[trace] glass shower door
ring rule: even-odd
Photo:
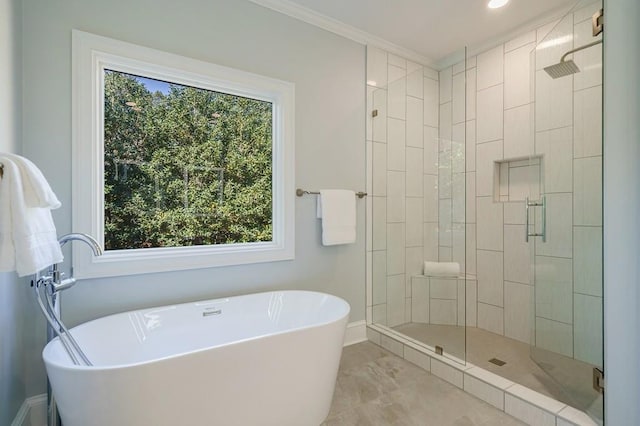
[[[594,373],[603,366],[602,215],[602,52],[601,35],[593,36],[594,19],[598,24],[597,14],[602,8],[601,2],[581,1],[562,19],[538,37],[537,45],[531,56],[533,84],[535,88],[534,151],[529,160],[530,178],[530,197],[527,203],[527,238],[529,242],[533,291],[531,315],[531,358],[555,381],[562,393],[557,398],[587,413],[599,423],[603,418],[603,396],[594,386],[598,381]]]

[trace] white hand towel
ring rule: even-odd
[[[430,276],[443,277],[458,277],[460,273],[460,267],[459,263],[455,262],[438,262],[424,261],[424,275]]]
[[[60,208],[61,204],[42,173],[37,166],[27,159],[19,155],[6,153],[0,153],[0,157],[7,157],[12,160],[19,168],[23,179],[25,203],[28,207],[40,207],[54,209]]]
[[[318,200],[322,223],[322,241],[324,246],[355,243],[356,238],[356,207],[355,192],[348,190],[320,190],[320,195]]]
[[[0,181],[0,271],[15,271],[21,276],[33,274],[52,264],[61,262],[63,258],[50,210],[59,207],[60,203],[37,167],[24,158],[11,154],[0,153],[0,161],[4,166],[3,177]]]

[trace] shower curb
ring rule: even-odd
[[[396,335],[391,336],[387,334],[388,330],[378,326],[369,324],[367,328],[367,339],[377,345],[412,363],[517,419],[534,426],[542,425],[557,426],[597,426],[598,424],[585,413],[568,405],[497,375],[470,363],[457,362],[449,358],[439,355],[413,340]]]

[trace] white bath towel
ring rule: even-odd
[[[63,258],[50,210],[60,207],[60,203],[42,174],[34,164],[25,158],[12,154],[0,153],[0,161],[3,165],[3,176],[0,182],[0,271],[15,271],[21,276],[33,274],[52,264],[61,262]]]
[[[438,262],[424,261],[424,275],[428,276],[443,277],[458,277],[460,273],[460,267],[459,263],[455,262]]]
[[[318,198],[318,209],[322,222],[322,242],[324,246],[355,243],[356,238],[356,207],[355,192],[348,190],[338,190],[328,189],[326,190],[320,190],[320,195]]]

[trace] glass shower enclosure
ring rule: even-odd
[[[369,196],[370,243],[367,248],[371,266],[370,275],[372,292],[370,302],[372,322],[391,334],[399,334],[461,363],[465,361],[466,301],[467,290],[475,292],[475,281],[467,281],[465,272],[466,246],[466,209],[465,186],[469,177],[465,165],[466,135],[468,124],[466,118],[466,67],[465,52],[460,52],[459,61],[440,72],[376,48],[367,48],[367,89],[368,100],[367,125],[367,150],[369,157]],[[425,270],[425,262],[449,262],[447,273]]]
[[[603,423],[603,397],[599,387],[603,365],[602,188],[602,33],[596,33],[600,27],[601,1],[580,0],[565,15],[491,49],[472,55],[461,52],[436,70],[374,47],[367,48],[367,183],[370,196],[367,202],[367,322],[380,332],[444,356],[459,365],[472,364],[588,413],[597,423]],[[424,262],[456,262],[459,268],[448,274],[434,274]]]

